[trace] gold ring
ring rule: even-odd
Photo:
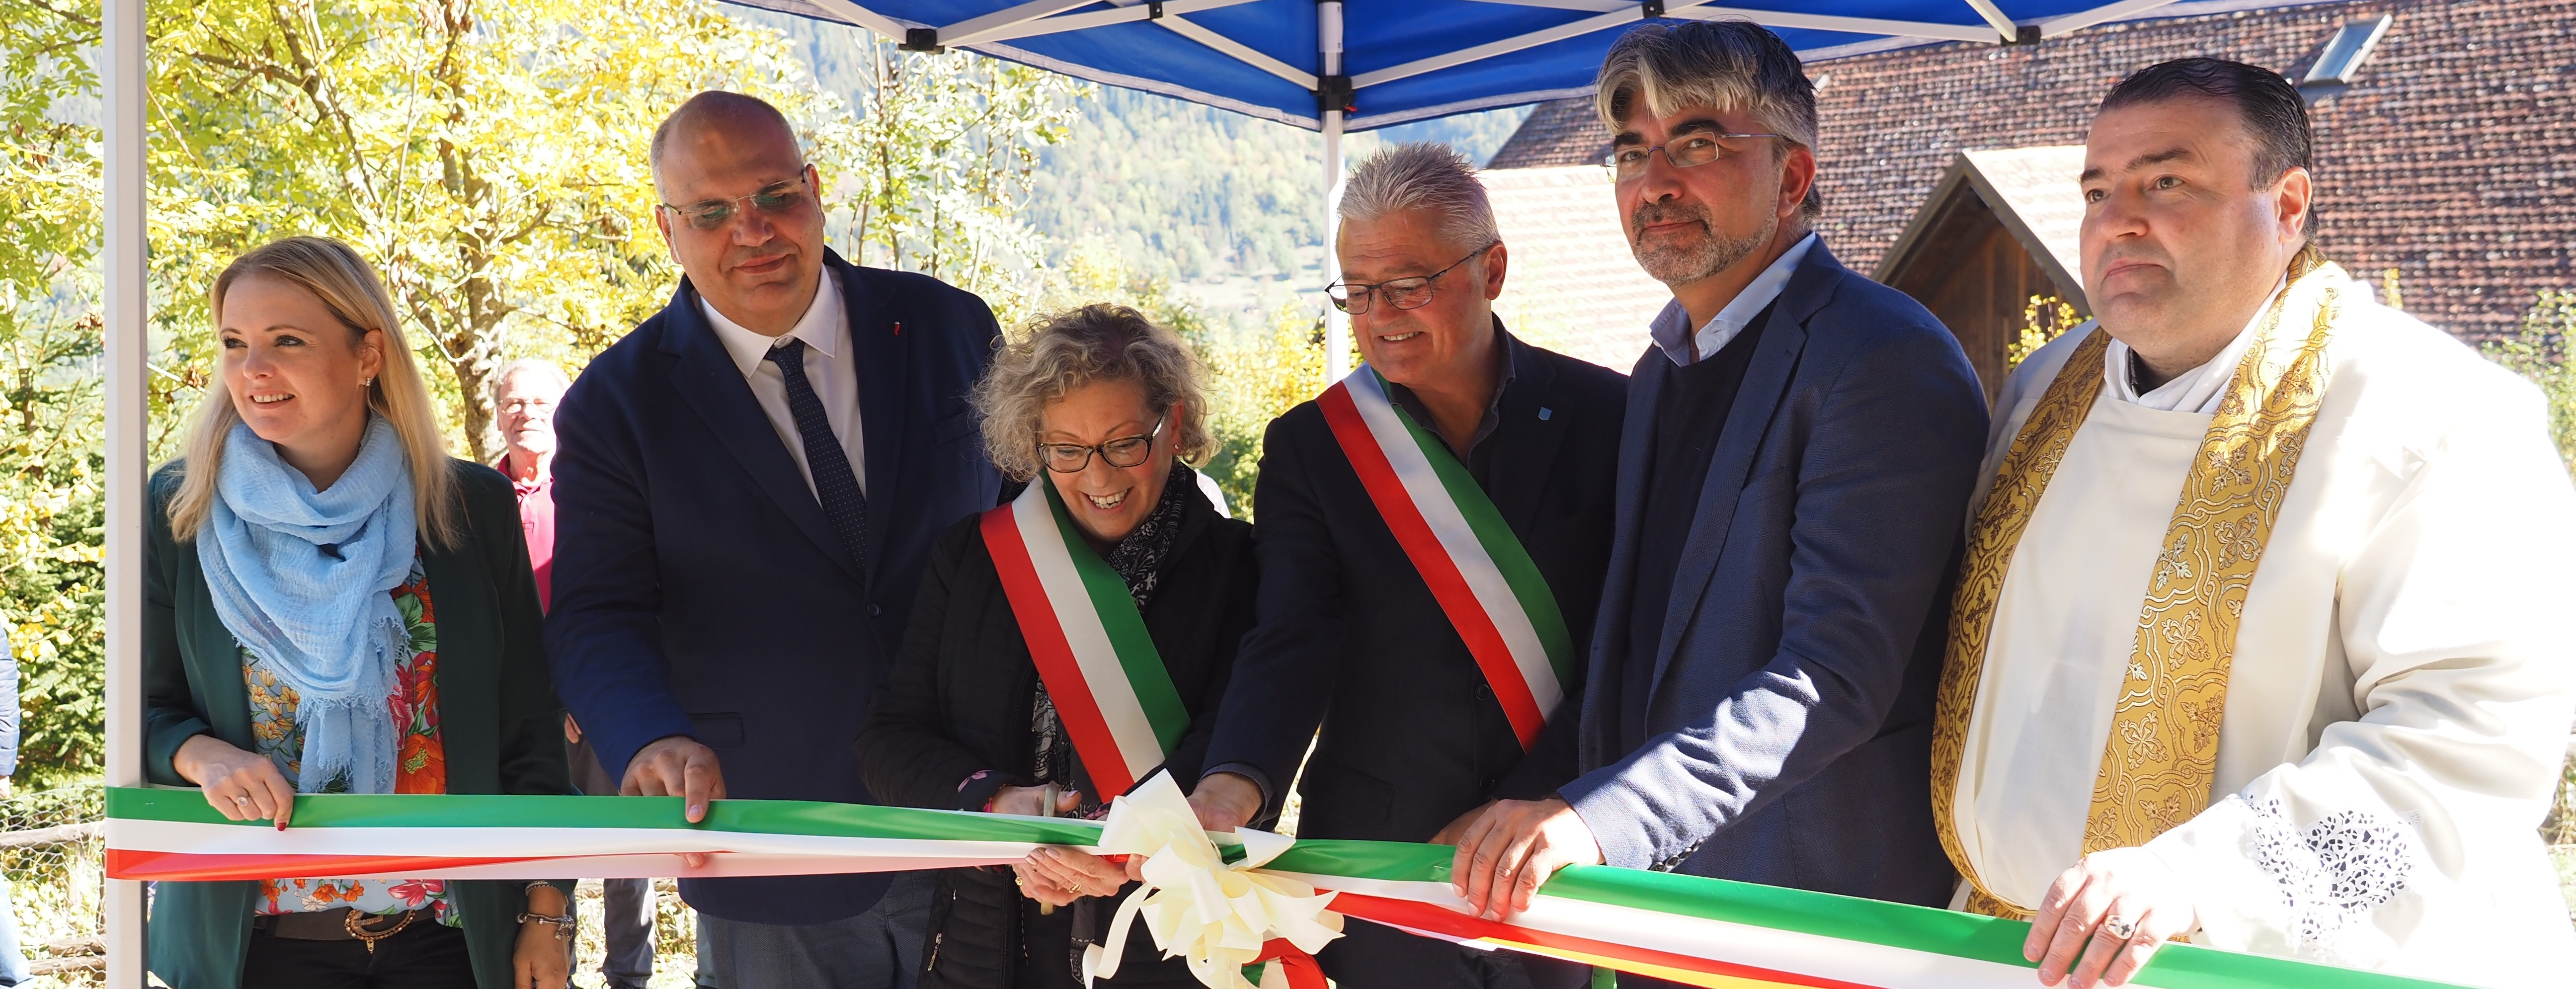
[[[2123,941],[2131,940],[2136,933],[2134,924],[2116,915],[2107,916],[2102,925],[2102,930],[2110,934],[2117,939]]]
[[[1078,896],[1084,895],[1078,881],[1068,885],[1069,891]]]

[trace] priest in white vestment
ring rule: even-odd
[[[2376,302],[2305,236],[2312,186],[2306,113],[2280,75],[2235,63],[2190,58],[2139,71],[2106,97],[2087,144],[2082,272],[2097,317],[2026,359],[2001,391],[1964,563],[1934,746],[1935,822],[1963,879],[1954,907],[2036,921],[2026,949],[2045,984],[2124,983],[2166,938],[2481,986],[2568,984],[2576,941],[2537,828],[2549,805],[2575,714],[2576,492],[2550,441],[2541,394],[2446,334]]]

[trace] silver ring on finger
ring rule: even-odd
[[[252,802],[248,797],[236,795],[231,798],[236,804],[247,809],[252,806]]]
[[[2111,915],[2102,922],[2101,929],[2117,940],[2125,942],[2134,939],[2136,933],[2135,924],[2117,915]]]

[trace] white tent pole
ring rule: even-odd
[[[105,550],[107,672],[105,782],[112,787],[143,786],[141,669],[143,545],[147,466],[146,322],[148,301],[146,239],[146,62],[144,0],[103,0],[103,19],[105,328],[107,507]],[[140,881],[109,880],[103,905],[107,953],[106,985],[115,989],[144,986],[144,894]]]
[[[1342,144],[1344,121],[1344,110],[1332,106],[1321,113],[1324,176],[1327,186],[1323,267],[1324,280],[1328,285],[1341,279],[1337,253],[1338,207],[1343,188]],[[1322,76],[1329,77],[1343,75],[1343,3],[1339,0],[1323,0],[1317,4]],[[1351,330],[1347,315],[1326,303],[1326,383],[1338,382],[1351,371],[1348,358],[1352,345]]]

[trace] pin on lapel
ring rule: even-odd
[[[1541,421],[1548,421],[1552,416],[1552,409],[1545,407],[1539,408],[1538,417]]]
[[[896,336],[900,336],[901,330],[901,322],[896,322],[893,324],[892,335]]]

